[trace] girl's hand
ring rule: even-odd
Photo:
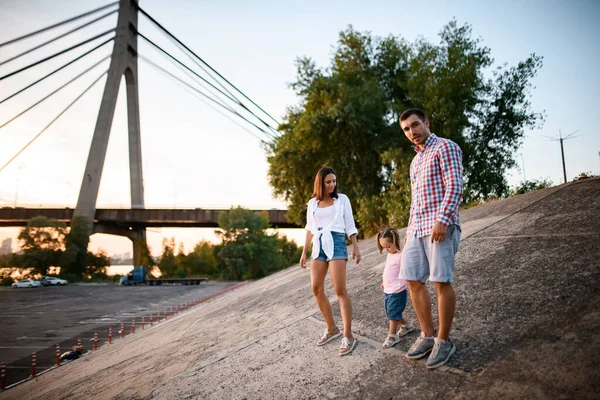
[[[384,287],[383,282],[380,286],[383,291],[384,289]]]
[[[353,246],[352,258],[356,263],[358,265],[361,259],[360,251],[357,245]]]
[[[306,254],[304,253],[302,253],[301,258],[299,262],[301,268],[306,269]]]

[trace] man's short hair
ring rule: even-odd
[[[406,110],[402,113],[400,117],[400,121],[403,121],[409,118],[410,116],[415,115],[424,123],[427,118],[427,117],[423,111],[419,109],[415,108],[411,108]]]

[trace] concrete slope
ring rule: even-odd
[[[600,352],[600,302],[597,293],[600,274],[600,179],[593,178],[490,203],[463,212],[463,233],[456,274],[457,312],[451,336],[459,349],[448,365],[434,371],[426,370],[423,361],[410,361],[403,356],[418,333],[409,335],[393,349],[382,350],[381,344],[387,332],[380,285],[385,256],[378,253],[374,238],[361,241],[362,264],[348,263],[348,286],[354,309],[354,329],[360,341],[352,356],[338,357],[338,341],[318,348],[313,344],[324,328],[311,292],[308,272],[295,266],[248,285],[147,331],[134,335],[1,394],[0,399],[302,399],[306,398],[375,399],[404,398],[600,398],[600,375],[595,358]],[[337,302],[328,280],[328,289],[337,319],[341,323]],[[410,302],[405,317],[417,321]]]

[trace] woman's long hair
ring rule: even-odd
[[[326,176],[330,174],[337,176],[336,172],[332,168],[328,166],[324,166],[317,172],[314,183],[313,197],[315,197],[318,201],[322,201],[324,198],[324,188],[325,186],[324,181]],[[338,198],[338,189],[337,184],[334,190],[331,194],[331,198]]]

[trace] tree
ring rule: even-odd
[[[230,209],[228,213],[221,213],[218,222],[220,230],[216,232],[222,238],[222,245],[218,248],[217,259],[224,278],[233,280],[252,279],[263,277],[281,268],[282,263],[277,235],[267,235],[266,230],[269,226],[268,216],[264,213],[256,214],[249,210],[239,207]]]
[[[414,151],[398,125],[399,114],[408,107],[418,107],[429,113],[432,132],[455,141],[463,149],[463,164],[465,168],[465,200],[506,195],[509,190],[503,173],[515,164],[514,153],[521,143],[525,129],[539,126],[543,120],[542,115],[531,111],[529,102],[530,82],[542,65],[541,57],[534,55],[512,67],[504,65],[488,73],[493,64],[490,49],[482,45],[480,39],[473,39],[469,24],[461,26],[453,20],[441,29],[439,45],[420,39],[411,44],[399,37],[382,38],[358,32],[351,27],[341,32],[329,68],[320,70],[310,58],[297,59],[298,76],[291,86],[300,98],[300,104],[289,108],[279,129],[282,135],[267,145],[269,168],[268,175],[274,194],[288,202],[288,219],[300,225],[305,223],[306,203],[311,195],[314,175],[321,166],[328,165],[337,170],[339,189],[350,196],[360,227],[370,233],[388,224],[406,224],[410,201],[408,170]]]
[[[175,242],[174,238],[166,239],[166,238],[162,240],[163,251],[158,262],[157,266],[163,276],[168,277],[172,277],[176,276],[177,266],[175,256]]]
[[[528,192],[550,187],[554,184],[548,179],[544,180],[540,179],[541,180],[534,179],[532,180],[528,180],[523,182],[516,187],[512,189],[510,195],[513,196],[523,194]]]
[[[64,246],[64,240],[66,233],[66,224],[41,216],[30,219],[26,226],[20,233],[18,237],[22,253],[19,258],[20,266],[26,268],[31,268],[34,274],[38,274],[45,275],[50,266],[54,266],[59,265],[63,252]]]
[[[90,257],[87,249],[89,242],[89,225],[87,220],[81,216],[74,216],[71,222],[69,233],[66,237],[66,250],[61,264],[62,266],[61,273],[78,276],[82,276],[86,271]]]

